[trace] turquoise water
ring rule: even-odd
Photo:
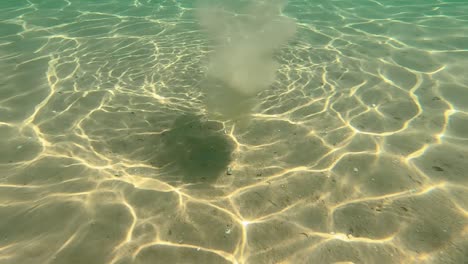
[[[199,4],[192,1],[112,1],[4,0],[0,2],[0,263],[9,263],[433,263],[466,263],[468,259],[468,162],[468,1],[447,1],[214,1]]]

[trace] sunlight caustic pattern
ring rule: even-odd
[[[298,20],[296,37],[275,56],[280,64],[275,84],[257,94],[248,124],[209,118],[204,102],[205,64],[214,47],[196,21],[196,7],[183,1],[30,1],[0,2],[0,263],[335,263],[461,263],[467,259],[468,235],[467,157],[468,153],[468,80],[464,73],[468,60],[466,4],[460,2],[418,1],[407,4],[400,1],[289,1],[283,13]]]

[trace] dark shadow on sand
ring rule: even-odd
[[[225,173],[230,162],[232,153],[234,149],[234,143],[229,137],[224,134],[223,127],[221,123],[213,121],[202,121],[198,116],[187,114],[179,117],[175,120],[172,128],[162,134],[162,147],[158,156],[159,162],[167,164],[167,169],[172,170],[176,170],[177,174],[182,175],[182,181],[186,183],[212,183],[221,175]]]

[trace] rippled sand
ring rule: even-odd
[[[0,263],[421,263],[465,263],[468,258],[468,162],[468,79],[466,72],[468,61],[468,5],[462,1],[290,1],[284,12],[298,21],[297,37],[277,55],[281,66],[275,85],[257,96],[248,123],[211,119],[204,103],[204,64],[212,47],[195,21],[193,6],[173,1],[18,1],[0,2]]]

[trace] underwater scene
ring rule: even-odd
[[[107,264],[200,263],[204,264],[401,263],[468,263],[468,2],[464,0],[355,0],[198,0],[1,0],[0,5],[0,264]]]

